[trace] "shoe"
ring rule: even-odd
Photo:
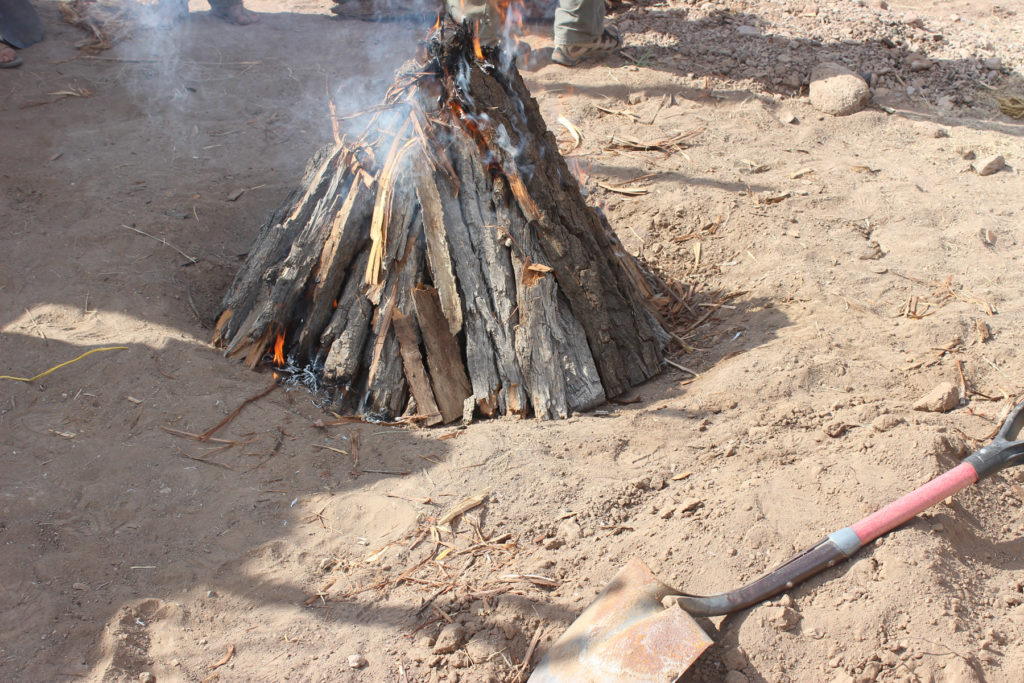
[[[556,45],[552,54],[552,61],[565,66],[574,66],[590,57],[607,55],[617,50],[622,44],[617,30],[607,26],[600,37],[590,42],[562,45]]]

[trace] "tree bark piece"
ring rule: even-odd
[[[416,315],[426,348],[426,356],[436,399],[445,425],[462,417],[464,400],[472,396],[472,388],[463,363],[458,342],[451,332],[441,307],[436,290],[425,286],[419,286],[412,291]]]

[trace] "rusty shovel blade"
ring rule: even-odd
[[[621,683],[664,683],[676,680],[713,642],[689,614],[676,605],[663,607],[662,598],[678,593],[658,580],[642,561],[634,559],[619,571],[598,597],[563,634],[530,676],[528,683],[595,683],[609,681]]]

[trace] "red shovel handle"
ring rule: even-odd
[[[964,462],[861,520],[851,525],[859,540],[860,545],[864,545],[897,527],[944,499],[949,497],[977,481],[978,475],[971,463]]]

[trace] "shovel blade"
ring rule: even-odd
[[[664,683],[676,680],[713,642],[690,615],[676,605],[666,609],[661,602],[665,596],[679,593],[658,580],[642,561],[634,559],[621,569],[593,603],[589,606],[552,647],[530,677],[528,683],[596,683],[606,681],[622,683]]]

